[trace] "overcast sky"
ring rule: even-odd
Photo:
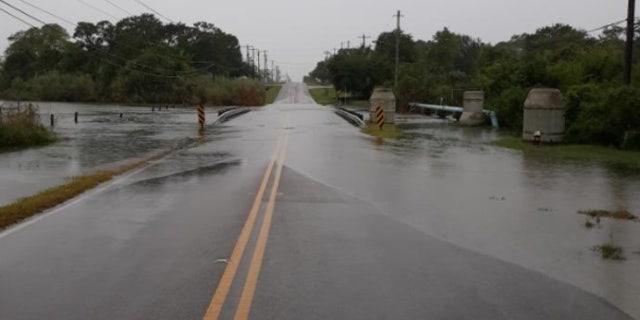
[[[301,80],[324,56],[323,52],[339,48],[342,42],[351,41],[351,47],[361,43],[359,35],[365,34],[374,38],[381,32],[392,30],[395,26],[394,14],[398,10],[402,10],[402,29],[418,39],[430,40],[434,33],[446,26],[454,32],[466,34],[493,43],[509,39],[512,34],[530,33],[539,27],[561,22],[586,30],[590,30],[626,18],[627,0],[540,0],[536,1],[510,0],[403,0],[386,1],[356,0],[270,0],[264,1],[220,0],[141,0],[170,19],[191,24],[197,21],[209,21],[226,32],[236,35],[242,45],[248,44],[268,51],[268,56],[295,80]],[[134,0],[24,0],[74,22],[107,20],[118,21],[108,15],[122,18],[128,15],[108,2],[114,3],[130,13],[137,14],[150,11]],[[0,11],[0,49],[3,53],[8,44],[6,38],[27,26]],[[73,33],[69,26],[30,7],[19,0],[3,0],[47,22],[57,22]],[[0,8],[15,12],[4,4],[0,3]]]

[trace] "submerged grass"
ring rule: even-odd
[[[6,206],[0,207],[0,230],[46,210],[52,208],[73,198],[87,190],[91,189],[102,183],[110,180],[114,177],[141,166],[151,161],[167,155],[170,151],[163,151],[145,159],[121,166],[113,170],[107,170],[85,175],[73,177],[67,182],[63,184],[40,192],[32,196],[26,197]]]
[[[590,210],[578,211],[579,214],[583,214],[595,219],[604,218],[608,218],[622,220],[637,220],[637,217],[628,211],[624,209],[611,211],[605,210]]]
[[[281,85],[275,85],[267,87],[266,92],[265,104],[273,104],[278,95],[282,87]]]
[[[379,138],[386,139],[400,139],[406,136],[399,130],[395,124],[385,124],[381,131],[375,123],[368,122],[365,127],[361,129],[362,132],[369,135]]]
[[[609,244],[605,244],[598,246],[597,246],[593,249],[601,254],[602,259],[607,260],[613,260],[620,261],[625,260],[622,247],[613,244],[607,243]]]
[[[545,145],[538,147],[523,141],[518,137],[509,137],[491,143],[494,145],[524,152],[525,154],[544,157],[552,159],[585,160],[617,165],[629,170],[640,173],[640,152],[634,151],[620,150],[601,146],[589,145],[566,145],[562,144],[552,145]]]

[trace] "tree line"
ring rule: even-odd
[[[259,104],[264,100],[264,90],[258,82],[247,79],[255,76],[254,69],[243,61],[238,40],[235,36],[224,32],[210,23],[199,22],[190,27],[180,22],[165,24],[150,13],[123,19],[114,24],[108,21],[78,23],[72,36],[58,24],[50,24],[18,32],[9,37],[10,44],[0,62],[0,94],[4,99],[21,100],[124,102],[133,103],[194,103],[229,104],[236,102]],[[234,92],[250,93],[256,97],[235,97]]]
[[[522,127],[523,106],[528,90],[537,87],[551,87],[560,89],[567,99],[567,141],[579,143],[593,143],[640,149],[640,72],[639,55],[634,56],[632,87],[623,85],[624,28],[611,25],[596,36],[563,24],[556,24],[528,33],[513,36],[507,41],[491,44],[470,36],[455,33],[446,28],[435,33],[431,40],[414,40],[412,36],[405,33],[400,34],[400,63],[398,84],[394,89],[400,111],[410,102],[422,102],[438,104],[460,105],[462,92],[471,89],[482,89],[485,93],[485,107],[496,111],[501,126],[518,130]],[[378,36],[374,48],[364,47],[341,50],[336,54],[320,62],[307,78],[317,82],[333,84],[337,90],[346,90],[364,99],[368,99],[374,87],[380,85],[393,87],[396,33],[384,32]],[[636,40],[634,51],[640,53],[640,43]],[[640,30],[636,30],[636,37],[640,37]]]

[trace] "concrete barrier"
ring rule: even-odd
[[[465,91],[463,101],[463,111],[459,121],[460,124],[466,126],[475,126],[482,125],[485,120],[485,116],[483,112],[484,96],[484,91]]]
[[[370,98],[370,119],[376,119],[376,110],[379,105],[383,108],[384,112],[385,123],[390,124],[395,124],[396,100],[395,96],[390,88],[376,87],[373,92]]]
[[[562,142],[565,129],[565,111],[566,105],[562,94],[559,89],[543,88],[531,89],[524,104],[523,133],[522,140],[530,141],[534,141],[534,132],[540,131],[540,142]]]

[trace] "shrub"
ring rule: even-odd
[[[18,148],[39,145],[44,145],[55,141],[55,136],[39,122],[39,116],[35,107],[29,105],[22,109],[10,109],[10,111],[3,110],[0,120],[0,149]]]
[[[523,110],[526,97],[526,92],[524,88],[518,87],[512,87],[501,92],[499,96],[488,99],[487,105],[491,107],[495,111],[499,121],[500,126],[514,129],[518,129],[522,128],[523,120]]]
[[[266,92],[263,86],[258,82],[254,80],[246,79],[237,79],[232,82],[231,95],[231,104],[237,106],[259,106],[264,105],[266,97]]]
[[[583,87],[574,89],[569,95],[569,108],[567,112],[576,119],[569,124],[566,135],[566,142],[598,144],[608,146],[622,147],[630,149],[640,149],[635,129],[640,127],[640,89],[627,87],[601,88],[596,89]]]

